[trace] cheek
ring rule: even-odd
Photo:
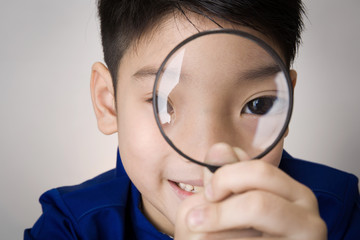
[[[162,173],[165,167],[165,159],[168,153],[168,148],[167,144],[163,139],[157,126],[153,114],[152,109],[150,104],[137,101],[129,97],[124,101],[119,100],[118,110],[119,114],[118,121],[118,128],[119,150],[125,169],[132,180],[139,190],[146,187],[150,191],[149,186],[155,189],[161,180],[162,178]]]
[[[130,110],[132,111],[126,111],[126,115],[119,118],[119,144],[124,145],[123,152],[131,152],[135,154],[145,155],[149,157],[154,155],[158,152],[157,150],[162,143],[162,136],[160,135],[155,122],[151,117],[153,116],[145,112]]]
[[[283,150],[284,138],[282,138],[276,146],[264,157],[261,160],[265,161],[277,167],[278,167],[280,163]]]

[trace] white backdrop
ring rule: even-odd
[[[90,98],[89,87],[90,68],[94,61],[102,60],[102,55],[96,9],[94,1],[79,1],[20,0],[3,3],[0,9],[0,63],[1,68],[0,97],[1,122],[0,127],[0,177],[0,231],[1,239],[21,239],[24,228],[31,227],[41,213],[38,199],[41,193],[54,187],[79,183],[115,166],[116,144],[116,136],[103,136],[97,129]],[[353,173],[360,178],[360,144],[358,140],[360,136],[360,108],[358,101],[360,86],[359,73],[360,39],[360,1],[356,0],[307,0],[308,18],[299,55],[294,66],[298,71],[298,81],[295,94],[295,108],[285,148],[294,156],[329,165]]]

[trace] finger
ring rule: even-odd
[[[184,200],[181,204],[178,210],[177,215],[175,227],[175,239],[180,240],[189,240],[202,239],[213,240],[217,239],[221,240],[226,239],[235,239],[240,237],[245,238],[251,237],[262,236],[262,233],[257,231],[253,229],[237,229],[224,231],[214,232],[194,232],[189,229],[188,226],[186,217],[191,210],[198,207],[208,203],[205,198],[204,194],[196,194]]]
[[[229,238],[229,240],[283,240],[283,239],[285,240],[285,238],[277,238],[279,237],[274,238],[270,238],[258,237],[260,238],[256,237],[245,238],[239,237],[241,238]],[[220,240],[220,238],[218,239]],[[221,240],[223,240],[222,238]]]
[[[186,217],[190,211],[192,209],[202,205],[206,204],[207,202],[203,194],[202,193],[198,193],[191,196],[187,198],[183,201],[182,202],[177,211],[175,226],[174,236],[176,240],[192,240],[201,239],[202,234],[204,233],[198,232],[193,232],[188,228],[187,219]]]
[[[236,154],[238,158],[239,159],[241,160],[239,161],[247,161],[251,160],[250,156],[243,150],[237,147],[234,147],[232,148],[233,150]]]
[[[211,179],[210,184],[205,185],[205,192],[210,192],[209,196],[207,195],[208,199],[212,201],[219,201],[227,197],[232,194],[237,194],[256,189],[273,193],[274,194],[293,202],[296,202],[313,210],[317,210],[317,199],[309,188],[293,179],[281,170],[270,164],[260,160],[255,160],[253,161],[241,162],[224,166],[215,172]],[[206,188],[212,189],[210,191]]]
[[[235,229],[247,229],[252,228],[260,232],[266,233],[270,236],[283,237],[300,237],[306,240],[307,234],[313,235],[322,234],[319,230],[324,229],[325,224],[318,215],[269,192],[255,190],[239,195],[234,195],[221,202],[206,204],[195,208],[190,211],[187,216],[187,220],[190,230],[194,232],[207,232],[209,233]],[[193,217],[197,220],[194,221]]]
[[[222,166],[226,164],[229,164],[241,161],[247,161],[250,159],[246,153],[240,149],[238,148],[233,148],[229,145],[225,143],[217,143],[212,146],[209,150],[205,158],[205,163],[217,166]],[[208,186],[210,183],[213,173],[211,172],[206,168],[204,168],[204,186]],[[206,188],[208,192],[205,194],[207,194],[211,195],[211,188],[207,187],[209,188]]]
[[[206,155],[205,159],[205,163],[215,165],[221,166],[227,164],[234,163],[239,161],[243,158],[246,158],[247,155],[242,151],[239,149],[232,148],[231,146],[225,143],[215,143],[209,150]]]
[[[252,229],[244,229],[238,230],[240,229],[233,229],[235,230],[230,230],[218,232],[202,233],[201,237],[203,237],[200,239],[213,240],[217,240],[232,239],[230,240],[237,239],[246,239],[250,238],[253,239],[257,237],[262,237],[263,235],[262,233]]]

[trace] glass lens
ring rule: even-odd
[[[203,162],[206,153],[213,144],[220,142],[224,142],[232,146],[241,148],[252,158],[258,158],[264,155],[272,149],[285,132],[291,113],[292,95],[290,83],[286,69],[277,54],[260,40],[247,34],[233,30],[229,32],[219,30],[195,35],[181,43],[169,54],[159,70],[155,83],[153,96],[155,116],[159,127],[163,135],[172,147],[184,157],[193,161]]]

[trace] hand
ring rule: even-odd
[[[216,239],[288,239],[323,240],[327,239],[327,231],[326,226],[319,214],[317,200],[312,191],[286,174],[275,166],[260,160],[248,161],[249,157],[239,149],[233,149],[229,146],[223,144],[214,146],[206,157],[206,161],[216,158],[225,161],[237,162],[223,166],[212,175],[207,172],[204,178],[205,192],[194,195],[183,201],[178,211],[175,229],[175,240]]]

